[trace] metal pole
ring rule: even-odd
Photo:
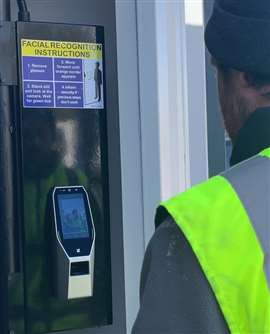
[[[10,229],[14,226],[13,222],[14,212],[13,181],[13,167],[12,160],[13,150],[11,129],[12,121],[11,92],[11,87],[5,85],[4,78],[2,78],[0,72],[0,333],[7,334],[9,330],[8,293],[9,254],[9,239]],[[10,0],[0,0],[0,23],[3,21],[10,21]]]
[[[10,21],[11,16],[10,15],[10,0],[0,0],[0,21]]]

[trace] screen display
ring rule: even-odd
[[[58,195],[59,207],[61,223],[63,236],[64,239],[68,239],[89,238],[89,230],[87,222],[87,218],[84,199],[82,194],[63,194]]]

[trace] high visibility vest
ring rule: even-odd
[[[243,333],[266,334],[270,333],[270,287],[269,262],[270,249],[269,244],[270,234],[266,235],[270,230],[270,217],[269,213],[270,199],[268,192],[270,184],[270,149],[267,149],[257,156],[238,165],[222,175],[214,177],[203,183],[198,185],[168,201],[161,204],[173,218],[189,242],[210,284],[226,320],[231,333]],[[248,207],[253,205],[253,212],[249,218]],[[259,183],[266,190],[255,189]],[[262,212],[268,212],[261,218]],[[258,234],[257,229],[262,231]],[[264,182],[268,182],[267,187]]]

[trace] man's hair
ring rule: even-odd
[[[249,85],[254,87],[255,88],[259,88],[265,85],[269,85],[270,83],[270,75],[268,74],[262,75],[264,74],[259,74],[255,73],[242,71],[245,75],[245,78]],[[219,61],[213,57],[212,58],[212,64],[217,67],[217,69],[221,71],[225,78],[229,78],[233,70],[232,68]]]

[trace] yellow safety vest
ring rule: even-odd
[[[216,176],[203,183],[198,185],[168,201],[161,204],[173,218],[189,242],[212,288],[232,334],[241,333],[270,334],[270,294],[264,269],[264,253],[258,240],[249,217],[243,205],[236,192],[229,182],[223,176]],[[260,154],[270,158],[270,148]]]

